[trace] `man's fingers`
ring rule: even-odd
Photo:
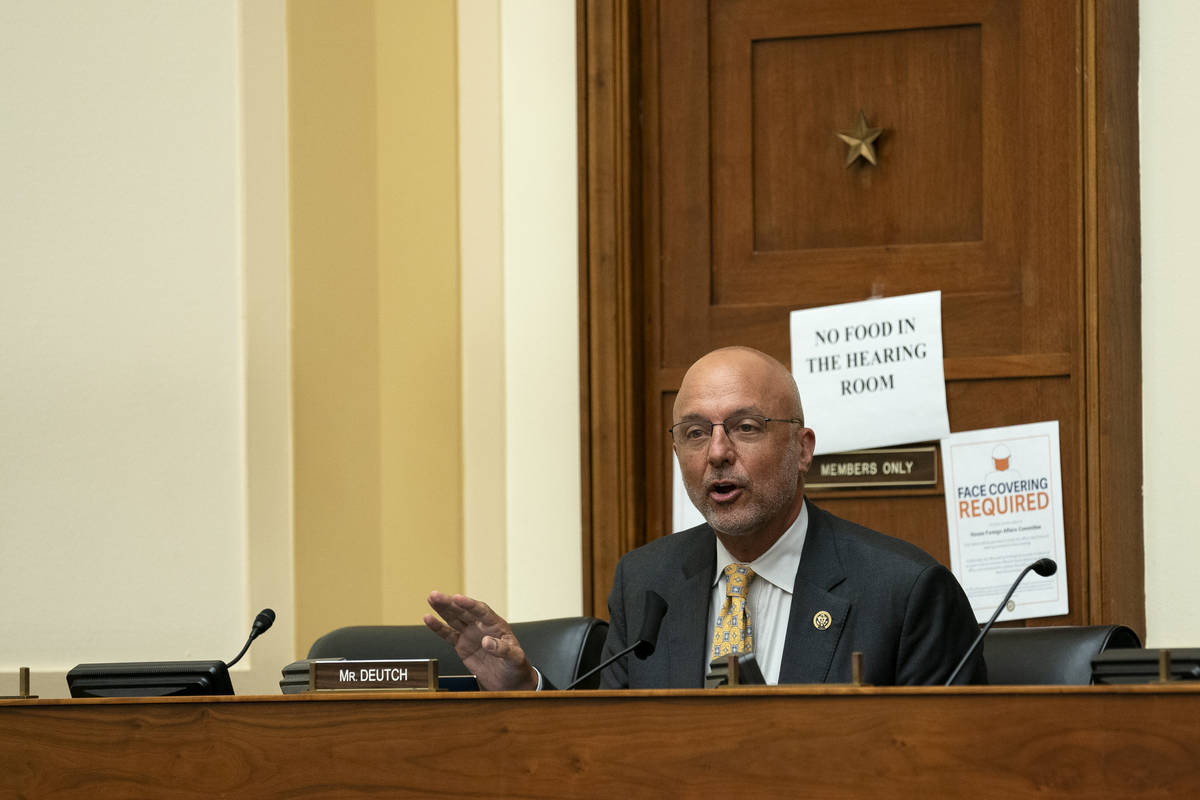
[[[465,613],[470,620],[492,626],[502,622],[501,618],[485,603],[471,598],[466,597],[456,596],[456,602],[460,599],[466,602],[456,603]]]
[[[427,598],[427,602],[447,624],[460,632],[467,627],[476,623],[478,619],[470,608],[478,602],[470,598],[462,595],[448,596],[436,591],[430,593]]]
[[[464,595],[448,596],[432,591],[427,601],[449,626],[462,633],[469,627],[476,626],[482,633],[500,636],[509,632],[507,624],[486,603]]]
[[[434,615],[430,614],[426,614],[423,618],[424,622],[429,629],[452,645],[455,643],[459,635],[457,631],[444,623]]]
[[[439,615],[449,623],[457,616],[453,609],[453,605],[452,598],[439,592],[433,591],[427,596],[427,604]]]
[[[458,618],[464,626],[474,624],[478,625],[480,630],[490,635],[501,636],[510,633],[507,622],[492,610],[488,604],[482,601],[462,595],[455,595],[451,600],[451,606],[458,613]]]

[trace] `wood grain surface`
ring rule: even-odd
[[[363,694],[127,701],[0,701],[0,796],[37,798],[612,797],[698,797],[724,794],[712,776],[717,765],[727,764],[737,772],[741,796],[1014,798],[1187,797],[1200,795],[1200,686],[1135,687],[813,688],[771,687],[729,690],[456,694]]]

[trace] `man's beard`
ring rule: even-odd
[[[716,531],[733,537],[753,533],[775,517],[792,503],[799,489],[799,443],[792,443],[778,470],[767,479],[754,482],[744,475],[730,470],[714,472],[708,475],[696,486],[686,486],[689,497],[708,523]],[[708,488],[724,479],[736,483],[742,490],[742,496],[728,509],[717,503],[708,495]]]

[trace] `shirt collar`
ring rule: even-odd
[[[799,514],[792,524],[776,542],[764,553],[749,564],[757,577],[762,578],[789,593],[793,592],[795,578],[798,570],[807,532],[808,518],[807,501],[805,501]],[[726,566],[732,563],[740,563],[728,552],[718,536],[716,542],[716,561],[717,567],[712,586],[717,585]]]

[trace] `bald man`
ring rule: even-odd
[[[850,682],[852,652],[864,653],[864,681],[877,685],[926,685],[944,683],[978,631],[968,600],[951,573],[918,547],[838,518],[804,500],[804,479],[812,459],[816,434],[805,426],[799,391],[788,369],[767,354],[737,346],[708,353],[689,368],[677,394],[670,433],[689,497],[707,520],[704,525],[655,540],[625,555],[618,564],[609,601],[610,627],[603,657],[622,651],[641,628],[645,591],[656,590],[669,604],[655,652],[643,661],[627,655],[603,673],[603,688],[700,688],[713,654],[721,654],[721,630],[729,612],[730,580],[744,600],[733,608],[746,615],[733,641],[749,632],[740,649],[752,651],[768,683]],[[428,601],[441,618],[426,614],[425,623],[453,645],[485,689],[537,688],[541,681],[505,621],[476,599],[432,592]],[[978,652],[959,675],[958,683],[986,683],[986,668]]]

